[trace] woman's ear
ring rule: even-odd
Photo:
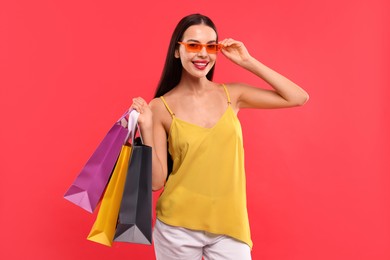
[[[179,51],[180,50],[176,49],[174,55],[175,58],[180,58]]]

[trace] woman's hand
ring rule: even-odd
[[[242,66],[243,64],[244,63],[248,61],[251,57],[248,51],[243,43],[230,38],[228,38],[219,42],[223,47],[221,51],[227,58],[238,65]]]
[[[152,129],[153,125],[152,111],[147,103],[143,98],[139,97],[135,98],[133,98],[133,102],[130,108],[135,110],[139,112],[140,114],[138,118],[138,123],[141,129]]]

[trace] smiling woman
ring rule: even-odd
[[[307,93],[294,83],[261,63],[250,55],[243,43],[230,38],[219,41],[215,24],[207,17],[200,14],[194,14],[185,17],[179,22],[172,36],[164,69],[155,97],[149,104],[141,97],[133,99],[132,107],[140,112],[139,122],[145,143],[153,148],[153,174],[152,183],[155,190],[163,189],[157,204],[157,221],[154,233],[154,244],[157,259],[209,259],[215,259],[216,255],[222,259],[251,259],[252,243],[247,212],[243,141],[241,127],[237,114],[241,108],[277,108],[303,105],[308,99]],[[218,83],[212,81],[215,62],[219,51],[229,60],[254,74],[272,86],[273,90],[267,90],[240,83]],[[170,160],[174,160],[172,170],[166,162]]]
[[[0,2],[0,104],[1,110],[0,217],[3,235],[0,247],[0,259],[141,259],[154,259],[154,247],[119,243],[108,249],[86,239],[96,216],[86,214],[63,199],[64,193],[91,153],[118,115],[131,104],[129,97],[140,96],[146,99],[153,111],[153,132],[143,124],[143,131],[153,133],[154,151],[176,161],[164,186],[179,198],[184,191],[200,189],[189,202],[168,218],[174,219],[207,196],[204,186],[208,181],[213,191],[223,194],[226,180],[209,171],[202,181],[183,187],[178,180],[184,166],[186,148],[195,149],[191,141],[227,126],[226,120],[236,120],[232,112],[236,105],[234,98],[241,101],[238,107],[251,106],[250,93],[235,97],[235,89],[246,88],[247,84],[231,83],[241,80],[256,87],[268,87],[266,81],[231,62],[223,53],[225,47],[216,54],[216,63],[206,76],[216,87],[191,89],[191,82],[187,81],[188,92],[179,96],[175,89],[184,73],[180,58],[175,58],[175,50],[186,48],[176,42],[184,41],[183,35],[189,26],[203,24],[187,19],[169,43],[172,32],[181,17],[197,11],[209,14],[218,27],[216,44],[228,36],[244,42],[251,55],[292,79],[310,93],[310,101],[303,107],[273,110],[241,109],[238,115],[244,136],[247,202],[253,248],[251,254],[253,259],[282,260],[290,259],[309,260],[390,260],[390,121],[389,24],[390,1],[381,0],[275,1],[242,0],[231,5],[228,1],[154,1],[152,8],[149,1],[114,1],[92,0],[81,1],[19,0]],[[222,155],[229,143],[216,138],[213,146],[199,148],[196,159],[214,167],[229,163]],[[214,206],[195,213],[198,220],[217,211]],[[167,68],[156,95],[157,100],[152,99],[162,68]],[[159,203],[165,216],[165,202],[173,202],[167,192]],[[208,224],[232,221],[225,213],[222,218]],[[229,107],[223,86],[224,82],[233,104]],[[214,148],[220,154],[217,159],[208,157]],[[149,116],[148,108],[141,106],[144,120]],[[163,66],[168,45],[170,51],[167,56],[170,66]],[[166,109],[160,96],[165,99],[174,116]],[[159,164],[156,165],[154,180],[158,180]],[[155,157],[166,168],[166,159]],[[159,198],[161,190],[154,193],[155,203]],[[165,148],[158,147],[159,142],[165,142]],[[171,145],[170,154],[165,150]],[[157,230],[162,226],[157,221]]]

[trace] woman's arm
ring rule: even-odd
[[[222,52],[228,59],[247,70],[253,73],[268,83],[274,90],[268,90],[252,87],[241,83],[240,86],[232,85],[233,91],[235,94],[237,108],[278,108],[298,106],[303,105],[309,98],[308,93],[301,88],[296,84],[282,75],[271,69],[260,62],[250,55],[243,43],[232,39],[226,39],[220,42],[224,46]]]
[[[161,107],[156,100],[152,100],[149,106],[144,99],[139,97],[133,99],[133,103],[131,107],[138,111],[140,114],[138,120],[138,122],[143,139],[144,144],[152,147],[152,189],[156,191],[160,189],[164,186],[167,176],[167,135],[164,127],[162,123],[161,114]]]

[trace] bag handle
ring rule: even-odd
[[[117,121],[117,123],[128,130],[128,132],[124,140],[124,145],[129,139],[130,138],[133,144],[134,141],[134,137],[138,126],[137,122],[138,120],[139,112],[133,109],[128,109]],[[126,118],[128,115],[128,119]],[[141,139],[142,141],[142,136]]]
[[[139,130],[141,141],[143,144],[143,138],[142,140],[141,132],[139,129],[138,120],[139,114],[140,113],[135,110],[131,110],[129,116],[128,124],[129,134],[128,139],[130,135],[130,137],[131,143],[134,144],[134,141],[137,130]]]
[[[133,110],[129,109],[127,110],[126,111],[117,121],[119,124],[123,118],[124,120],[128,114]]]

